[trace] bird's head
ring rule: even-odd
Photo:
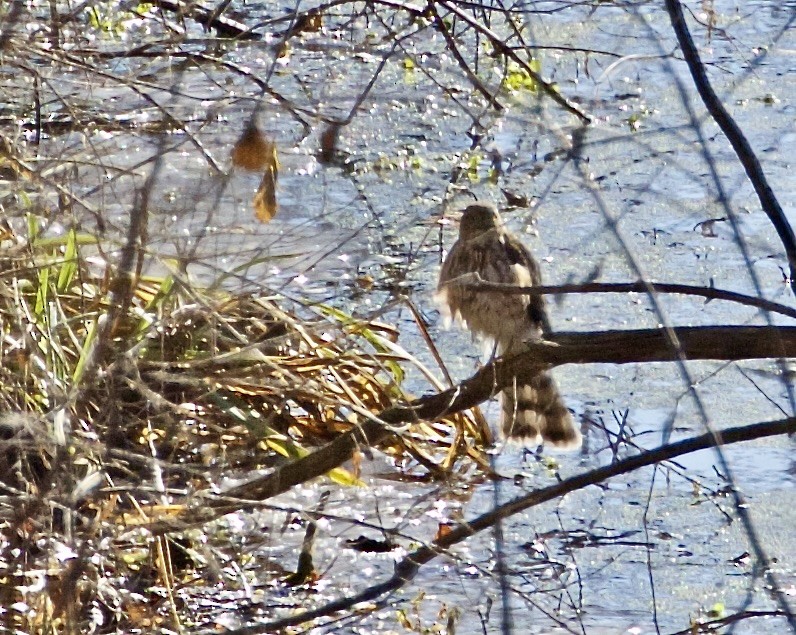
[[[460,224],[460,238],[463,240],[469,240],[478,236],[486,232],[500,227],[502,222],[497,209],[492,203],[482,202],[477,202],[468,206],[464,211]]]

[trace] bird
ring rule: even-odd
[[[494,343],[495,351],[503,357],[515,355],[526,349],[525,342],[538,341],[551,332],[544,299],[541,295],[521,295],[470,289],[463,283],[481,281],[519,286],[537,286],[542,284],[540,267],[527,247],[504,226],[496,205],[480,201],[467,206],[462,215],[458,238],[451,248],[442,265],[435,297],[447,321],[463,322],[474,336]],[[548,372],[542,371],[527,380],[502,390],[501,430],[504,438],[531,446],[547,443],[561,449],[574,449],[581,445],[581,436],[563,402],[555,382]]]

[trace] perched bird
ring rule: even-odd
[[[461,220],[459,236],[442,265],[436,297],[447,317],[464,322],[472,334],[494,341],[499,355],[509,356],[522,352],[526,341],[539,339],[550,330],[543,297],[480,291],[467,288],[462,282],[482,281],[522,286],[541,285],[541,274],[538,264],[525,246],[504,227],[496,207],[492,203],[478,202],[466,207]],[[502,394],[502,432],[505,437],[531,445],[546,442],[561,448],[574,448],[580,446],[581,438],[551,376],[541,371],[528,382],[506,388]]]

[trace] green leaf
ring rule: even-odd
[[[39,235],[40,231],[39,218],[32,214],[27,214],[28,238],[31,243],[35,241]]]
[[[75,231],[72,227],[67,234],[67,238],[63,256],[64,260],[58,272],[58,278],[56,286],[59,293],[63,293],[67,291],[71,285],[77,271],[77,261],[78,257],[77,240],[77,236]]]
[[[98,320],[91,320],[87,325],[87,334],[82,346],[80,356],[75,366],[72,376],[73,384],[77,385],[81,381],[90,353],[93,349],[94,342],[99,331],[98,326]]]
[[[354,476],[354,474],[344,468],[338,468],[331,469],[331,471],[326,474],[332,481],[342,486],[361,487],[365,485],[364,482]]]
[[[708,612],[708,616],[715,619],[720,618],[724,615],[725,611],[725,605],[721,602],[716,602],[711,608]]]
[[[174,280],[173,276],[169,275],[162,279],[159,287],[156,293],[150,301],[146,304],[145,308],[147,311],[151,311],[159,307],[163,300],[169,296],[174,286]]]
[[[44,266],[39,269],[37,274],[38,286],[36,296],[36,302],[34,308],[34,314],[42,323],[46,318],[45,310],[47,305],[49,294],[49,287],[50,269],[48,266]]]
[[[539,91],[539,84],[530,71],[538,75],[541,73],[541,61],[536,58],[532,58],[525,67],[513,62],[508,65],[506,74],[502,82],[503,87],[512,92],[520,92],[525,91],[533,93]]]

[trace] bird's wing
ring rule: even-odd
[[[538,286],[542,284],[541,270],[537,262],[525,245],[510,233],[504,231],[500,237],[506,261],[511,263],[511,268],[513,280],[512,284],[519,286]],[[550,333],[550,327],[545,306],[544,298],[540,295],[522,296],[527,299],[527,314],[534,327],[541,329],[543,333]]]

